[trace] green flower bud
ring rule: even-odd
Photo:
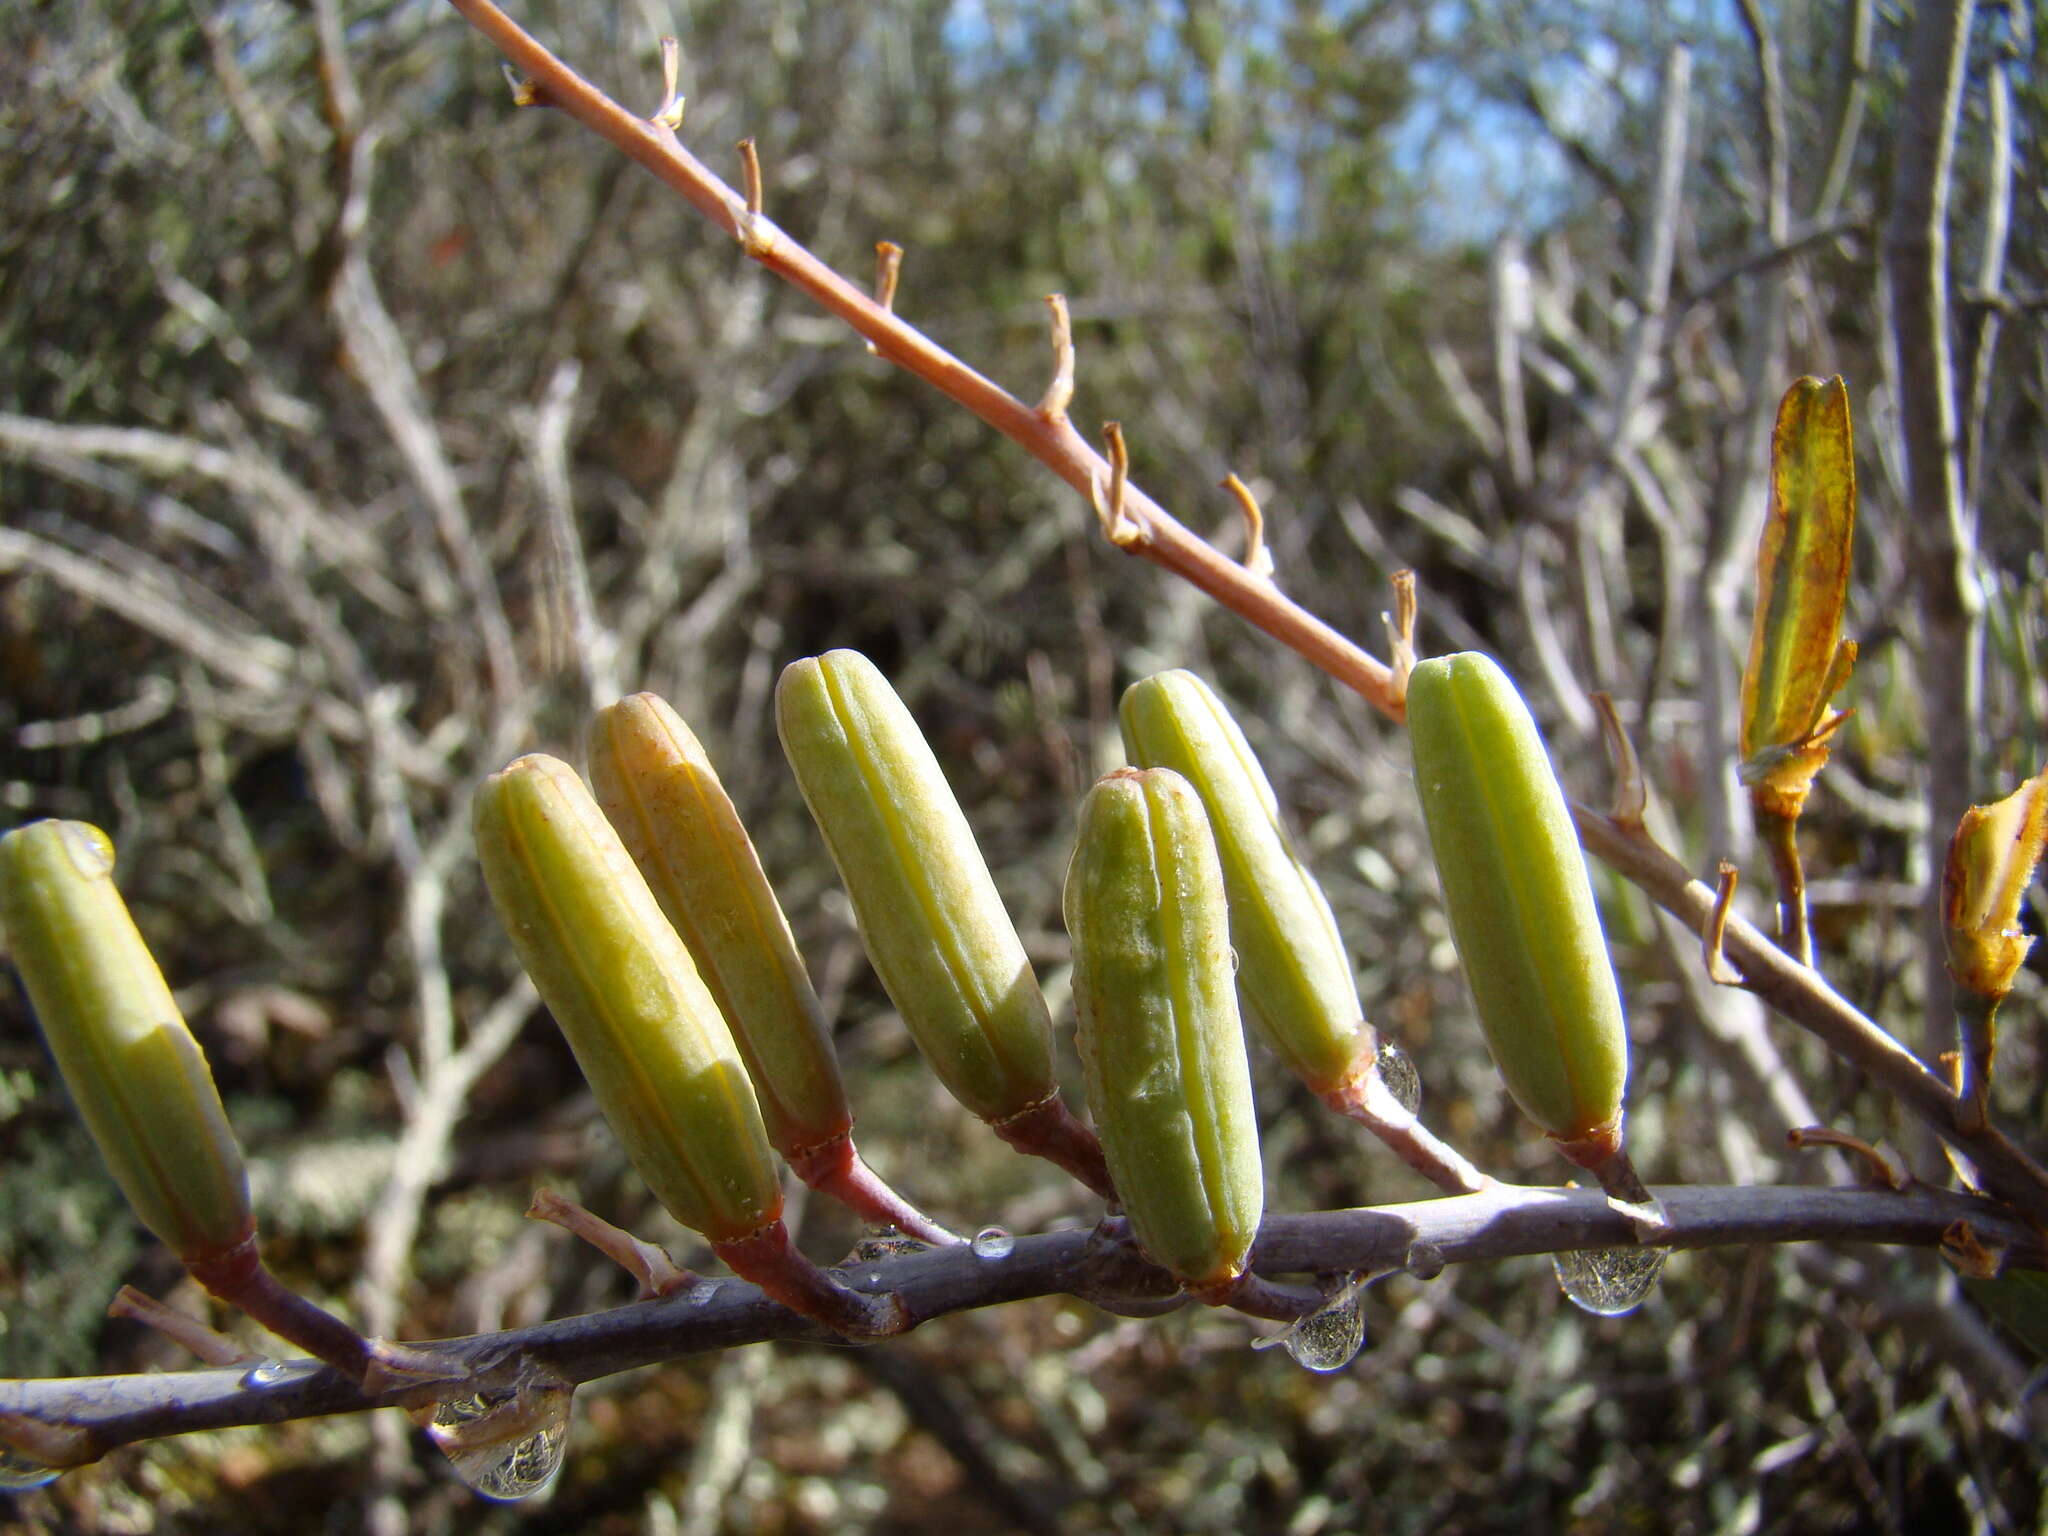
[[[643,692],[599,711],[589,738],[589,771],[595,797],[693,958],[737,1043],[757,1092],[771,1145],[791,1159],[849,1133],[853,1119],[823,1011],[783,914],[746,830],[707,756],[687,725],[665,701]]]
[[[1263,1192],[1256,1119],[1232,972],[1229,922],[1221,867],[1202,801],[1184,779],[1170,770],[1123,769],[1100,780],[1083,803],[1077,845],[1064,890],[1064,915],[1073,943],[1077,1029],[1089,1104],[1120,1197],[1145,1253],[1192,1290],[1225,1286],[1242,1272],[1262,1215]]]
[[[1531,1118],[1562,1143],[1618,1137],[1628,1055],[1620,1000],[1584,863],[1567,807],[1534,721],[1510,679],[1489,657],[1465,652],[1419,663],[1410,678],[1407,707],[1414,772],[1453,935],[1493,1057],[1513,1096]]]
[[[218,1259],[250,1242],[255,1231],[243,1158],[204,1057],[113,882],[114,849],[103,831],[83,823],[43,819],[0,837],[0,922],[58,1068],[107,1165],[140,1220],[188,1263]]]
[[[570,767],[550,756],[522,756],[482,785],[473,807],[476,843],[490,895],[523,963],[560,1026],[602,1110],[637,1170],[672,1216],[717,1243],[747,1237],[780,1217],[781,1190],[753,1091],[729,1031],[684,947],[608,822]]]
[[[1047,1102],[1056,1092],[1049,1012],[1020,942],[957,802],[911,714],[876,668],[857,652],[839,650],[793,663],[783,672],[776,691],[777,723],[784,749],[848,890],[871,961],[928,1063],[956,1098],[983,1120],[1003,1121]]]
[[[1373,1063],[1377,1037],[1363,1016],[1347,954],[1328,902],[1282,828],[1276,797],[1248,741],[1216,695],[1193,673],[1175,669],[1143,679],[1126,690],[1119,710],[1123,739],[1132,760],[1142,766],[1172,768],[1199,792],[1214,832],[1228,894],[1231,938],[1239,959],[1237,982],[1246,1008],[1290,1068],[1320,1095],[1339,1088]]]

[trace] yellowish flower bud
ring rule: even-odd
[[[870,959],[929,1065],[958,1100],[984,1121],[1005,1121],[1044,1104],[1056,1094],[1049,1010],[967,822],[915,720],[878,670],[856,651],[838,650],[790,664],[775,692],[778,728],[786,754],[850,896]]]
[[[622,843],[571,768],[554,758],[530,754],[488,779],[477,794],[474,811],[476,843],[491,897],[523,963],[560,1026],[608,1121],[640,1175],[676,1219],[717,1243],[747,1238],[780,1218],[781,1188],[751,1084],[717,1005]]]
[[[771,1144],[792,1160],[849,1132],[853,1118],[823,1012],[778,901],[738,814],[697,738],[667,702],[643,692],[600,710],[589,737],[589,769],[594,795],[689,951],[739,1046],[757,1093]]]
[[[251,1242],[255,1233],[244,1161],[206,1062],[113,881],[114,849],[103,831],[83,823],[44,819],[0,837],[0,922],[53,1057],[103,1157],[140,1220],[189,1264],[217,1260]]]
[[[1951,843],[1943,877],[1943,899],[1950,972],[1958,986],[1984,997],[2005,997],[2033,941],[2019,929],[2019,909],[2048,839],[2048,768],[2007,797],[1989,806],[1974,806],[1965,812]]]

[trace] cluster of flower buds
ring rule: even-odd
[[[1132,766],[1105,776],[1085,799],[1063,897],[1091,1131],[1060,1101],[1049,1009],[959,805],[908,709],[865,657],[838,650],[791,664],[776,690],[776,717],[788,760],[849,893],[869,957],[927,1062],[956,1099],[1020,1148],[1053,1158],[1126,1212],[1141,1250],[1195,1296],[1251,1306],[1247,1263],[1263,1210],[1263,1182],[1239,997],[1292,1070],[1327,1099],[1375,1071],[1376,1051],[1331,909],[1283,830],[1276,797],[1243,734],[1210,689],[1184,671],[1134,684],[1120,710]],[[773,1297],[849,1336],[883,1336],[909,1324],[899,1297],[853,1291],[800,1256],[786,1235],[776,1155],[869,1218],[931,1241],[955,1240],[868,1173],[852,1147],[853,1117],[823,1012],[752,843],[700,743],[665,702],[642,693],[599,712],[588,743],[592,789],[562,760],[529,754],[489,778],[474,799],[475,844],[492,902],[632,1164],[667,1210]],[[1492,662],[1464,655],[1417,666],[1408,698],[1418,780],[1458,944],[1497,1060],[1518,1101],[1582,1162],[1618,1148],[1625,1052],[1618,999],[1564,805],[1526,709]],[[0,840],[0,912],[54,1051],[116,1176],[144,1221],[201,1272],[254,1242],[242,1160],[204,1063],[111,883],[112,849],[91,827],[44,821]],[[546,1207],[612,1251],[638,1254],[657,1290],[690,1278],[617,1229],[557,1199]]]
[[[891,1302],[841,1287],[796,1251],[781,1220],[782,1190],[751,1079],[719,1006],[619,836],[574,771],[555,758],[529,754],[487,780],[474,802],[475,839],[491,898],[526,968],[568,1040],[603,1113],[641,1177],[675,1219],[703,1235],[731,1267],[786,1305],[850,1335],[879,1336],[898,1331],[908,1322]]]

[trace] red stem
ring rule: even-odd
[[[737,1274],[755,1285],[772,1300],[854,1341],[892,1337],[907,1331],[913,1321],[900,1297],[894,1293],[870,1294],[852,1290],[828,1275],[797,1250],[780,1218],[744,1237],[712,1243],[713,1251]]]
[[[1056,1091],[1052,1097],[1033,1107],[1002,1120],[989,1123],[996,1134],[1019,1151],[1046,1158],[1066,1170],[1098,1196],[1113,1203],[1118,1197],[1097,1135],[1074,1115]]]
[[[791,1154],[787,1160],[800,1179],[808,1186],[835,1198],[869,1223],[894,1228],[922,1242],[937,1246],[961,1243],[964,1239],[930,1219],[889,1186],[860,1158],[849,1133],[843,1133],[822,1144]]]
[[[424,1382],[458,1379],[468,1374],[468,1366],[455,1358],[386,1341],[372,1341],[329,1312],[287,1288],[262,1263],[253,1231],[239,1246],[219,1256],[186,1260],[187,1271],[210,1293],[245,1313],[259,1324],[375,1393],[403,1384],[409,1378]]]

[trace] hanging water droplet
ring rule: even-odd
[[[722,1282],[715,1279],[697,1281],[688,1292],[688,1304],[692,1307],[705,1307],[712,1301],[721,1289]]]
[[[65,1469],[56,1467],[8,1447],[0,1445],[0,1490],[11,1492],[23,1492],[44,1486],[54,1481]]]
[[[322,1368],[321,1363],[313,1360],[282,1361],[264,1358],[253,1366],[243,1375],[242,1384],[246,1388],[259,1389],[278,1386],[304,1375],[315,1373]]]
[[[1409,1245],[1403,1266],[1409,1274],[1417,1279],[1426,1281],[1436,1279],[1446,1267],[1446,1258],[1438,1244],[1425,1239],[1419,1239]]]
[[[926,1251],[929,1245],[917,1239],[903,1234],[893,1227],[885,1227],[863,1237],[853,1250],[850,1261],[856,1264],[874,1262]]]
[[[1298,1364],[1314,1372],[1327,1373],[1343,1369],[1361,1351],[1365,1338],[1362,1298],[1364,1286],[1361,1278],[1355,1276],[1319,1308],[1300,1317],[1282,1333],[1253,1341],[1253,1348],[1283,1347]]]
[[[1553,1255],[1553,1264],[1560,1286],[1570,1300],[1585,1311],[1602,1316],[1619,1316],[1636,1309],[1653,1291],[1661,1275],[1667,1256],[1664,1249],[1638,1246],[1608,1249],[1567,1252]]]
[[[976,1257],[983,1260],[998,1260],[1006,1258],[1014,1251],[1015,1239],[1011,1233],[999,1226],[988,1226],[978,1231],[972,1240],[971,1250]]]
[[[457,1475],[481,1496],[500,1501],[519,1501],[546,1489],[562,1465],[574,1388],[543,1368],[527,1362],[521,1366],[510,1387],[494,1388],[434,1405],[426,1429]]]
[[[1378,1037],[1375,1061],[1380,1077],[1390,1093],[1411,1114],[1419,1112],[1422,1095],[1422,1086],[1418,1071],[1407,1053],[1384,1035]]]

